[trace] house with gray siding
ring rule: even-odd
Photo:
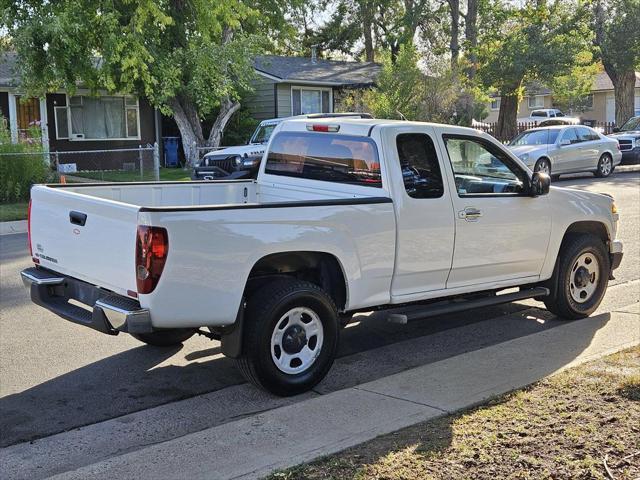
[[[261,120],[313,113],[333,113],[338,96],[350,89],[370,88],[374,85],[381,68],[379,64],[367,62],[338,61],[319,59],[312,53],[312,57],[292,57],[268,55],[257,57],[253,64],[258,77],[254,82],[254,93],[244,101],[254,119]]]

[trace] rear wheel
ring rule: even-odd
[[[551,280],[551,294],[544,299],[545,305],[549,311],[562,318],[569,319],[577,319],[586,317],[595,311],[601,302],[607,288],[610,269],[610,262],[606,247],[599,237],[589,234],[577,234],[568,236],[564,241],[556,263],[554,274]]]
[[[196,329],[168,329],[164,330],[160,330],[150,333],[141,333],[131,334],[133,337],[142,342],[151,345],[164,347],[177,345],[182,343],[188,339],[196,333]]]
[[[277,395],[290,396],[309,390],[323,379],[331,367],[337,350],[339,330],[337,310],[331,297],[318,286],[309,282],[292,279],[283,279],[264,286],[247,300],[242,354],[237,360],[239,368],[248,381]]]
[[[614,169],[613,162],[611,157],[607,152],[600,157],[595,174],[597,177],[604,178],[608,177],[612,173]]]
[[[551,166],[550,161],[546,158],[540,158],[536,163],[534,167],[534,171],[537,172],[541,172],[551,176]]]

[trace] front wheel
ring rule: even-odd
[[[325,377],[332,365],[337,349],[339,332],[337,309],[331,297],[318,286],[309,282],[292,279],[283,279],[266,285],[250,297],[247,302],[242,352],[237,361],[239,368],[247,380],[259,387],[281,396],[291,396],[311,389]]]
[[[604,178],[608,177],[612,173],[614,169],[613,163],[612,159],[610,155],[605,153],[600,157],[595,174],[597,177]]]
[[[181,344],[196,333],[196,329],[167,329],[165,330],[160,330],[149,333],[144,333],[130,334],[135,338],[140,341],[149,345],[155,346],[166,347]]]
[[[569,319],[578,319],[586,317],[595,311],[600,304],[605,294],[607,288],[610,270],[610,262],[606,247],[600,238],[594,235],[587,234],[569,235],[564,241],[559,253],[551,283],[551,294],[544,299],[545,305],[549,311],[562,318]]]

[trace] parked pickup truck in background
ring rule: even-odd
[[[636,116],[631,118],[620,127],[614,129],[614,133],[610,135],[610,138],[615,139],[619,144],[623,163],[635,164],[640,163],[640,116]]]
[[[548,109],[542,109],[532,110],[528,117],[522,117],[517,119],[518,123],[532,123],[536,125],[542,122],[549,121],[556,119],[562,119],[564,124],[580,124],[580,119],[573,117],[566,117],[563,112],[557,109],[550,108]]]
[[[410,314],[389,316],[396,322],[529,298],[539,299],[560,318],[575,319],[588,316],[600,305],[612,272],[622,260],[622,243],[616,239],[618,214],[611,196],[549,186],[549,176],[534,172],[488,134],[461,127],[386,120],[333,118],[287,120],[276,127],[261,163],[257,180],[159,183],[39,185],[32,189],[29,222],[29,241],[35,266],[21,273],[34,302],[69,320],[113,336],[124,331],[151,345],[167,345],[183,342],[198,330],[221,341],[223,354],[234,358],[248,380],[279,395],[292,395],[312,388],[328,373],[336,353],[340,329],[352,313],[415,304],[422,306]]]

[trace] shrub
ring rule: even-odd
[[[42,147],[39,128],[35,126],[29,130],[28,135],[17,143],[11,143],[11,136],[4,119],[0,115],[0,202],[5,203],[15,202],[28,200],[30,187],[34,184],[46,181],[49,174],[49,168]]]

